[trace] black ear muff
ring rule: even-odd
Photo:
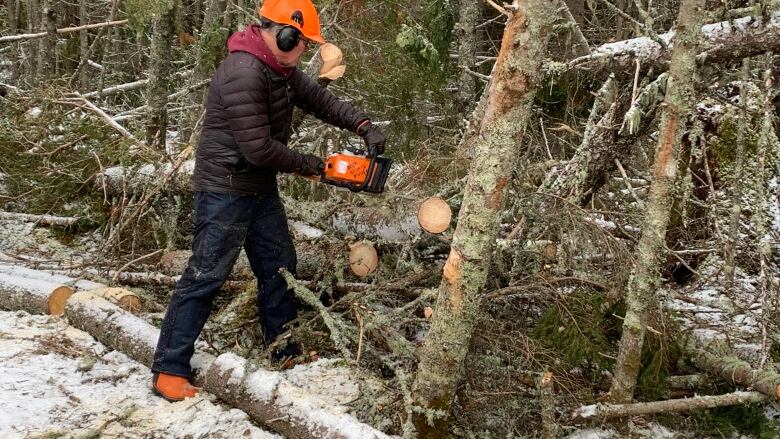
[[[300,31],[294,27],[288,25],[283,27],[277,32],[276,39],[277,46],[281,51],[285,52],[289,52],[293,50],[297,45],[299,41],[300,37]]]

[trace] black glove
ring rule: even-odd
[[[297,173],[303,176],[308,176],[321,175],[324,170],[324,164],[322,160],[317,156],[312,154],[306,154],[301,156],[302,160],[300,167],[297,171]]]
[[[357,134],[362,137],[366,144],[369,155],[373,156],[383,154],[385,150],[386,139],[380,128],[368,121],[362,124],[357,130]]]

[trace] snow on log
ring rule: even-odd
[[[51,215],[38,215],[21,213],[7,212],[0,212],[0,220],[13,220],[25,222],[30,222],[43,225],[68,227],[79,221],[79,217],[63,217]]]
[[[321,399],[287,380],[284,373],[260,369],[253,372],[247,370],[245,359],[231,353],[227,353],[218,357],[207,370],[203,387],[231,405],[245,411],[252,418],[290,439],[322,438],[339,439],[357,439],[388,438],[391,437],[360,422],[345,412],[349,407],[345,405],[334,405],[332,401]]]
[[[337,261],[346,257],[348,249],[347,245],[341,241],[332,241],[319,240],[315,241],[294,241],[297,257],[296,276],[301,279],[313,279],[325,273],[332,273],[336,268]],[[163,274],[174,276],[181,275],[185,270],[189,258],[193,252],[189,250],[177,250],[167,252],[160,258],[159,267]],[[230,278],[238,280],[251,280],[253,276],[246,254],[242,251],[232,270]]]
[[[77,290],[90,290],[105,287],[105,285],[98,283],[57,273],[50,271],[29,268],[19,265],[0,262],[0,274],[6,274],[19,277],[39,280],[51,283],[63,284]]]
[[[290,438],[312,439],[317,438],[390,438],[388,436],[359,421],[347,413],[349,407],[345,404],[339,404],[327,395],[318,396],[293,384],[288,378],[298,368],[283,372],[269,371],[260,369],[250,373],[245,367],[246,360],[231,353],[224,354],[215,359],[208,354],[196,353],[191,362],[195,375],[195,383],[229,404],[243,410],[256,421]],[[73,295],[67,302],[66,315],[72,325],[89,333],[99,341],[109,347],[120,351],[147,366],[151,365],[159,333],[158,329],[140,318],[89,292],[81,292]]]
[[[72,288],[64,285],[37,279],[33,279],[7,273],[0,273],[0,307],[9,310],[23,310],[33,314],[41,314],[62,315],[65,302],[73,292]]]
[[[387,242],[404,242],[422,234],[416,213],[419,208],[419,201],[414,203],[361,207],[343,204],[335,207],[332,203],[318,202],[302,202],[286,199],[285,206],[289,217],[314,226],[334,231],[341,235]]]
[[[592,418],[603,419],[619,417],[646,415],[661,413],[684,412],[702,409],[765,402],[769,398],[761,392],[739,391],[727,394],[712,396],[700,396],[660,401],[625,404],[613,404],[603,403],[579,407],[571,416],[576,420],[582,420]]]
[[[705,25],[701,28],[702,38],[699,49],[698,60],[712,63],[732,60],[773,51],[780,49],[780,11],[776,11],[768,19],[761,17],[747,17]],[[643,65],[650,63],[661,65],[667,62],[672,51],[671,42],[675,32],[670,31],[658,36],[667,46],[666,50],[650,37],[642,37],[605,44],[594,49],[591,54],[573,59],[566,64],[567,68],[592,69],[590,70],[617,69],[626,70],[635,66],[634,59],[639,59]]]
[[[140,193],[172,171],[174,165],[170,163],[158,165],[152,163],[134,167],[126,167],[118,166],[107,168],[97,175],[95,179],[95,185],[98,190],[106,190],[109,194]],[[184,162],[176,171],[174,176],[168,181],[164,190],[168,192],[189,192],[191,180],[195,161],[191,159]]]
[[[151,366],[159,332],[157,328],[105,299],[88,291],[74,293],[68,300],[65,307],[65,314],[70,324],[89,333],[99,341],[112,349],[118,350],[147,366]]]

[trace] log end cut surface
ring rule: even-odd
[[[437,197],[433,197],[424,201],[421,205],[418,211],[418,220],[421,227],[427,232],[435,234],[441,233],[448,229],[452,216],[452,212],[450,207],[446,201]]]
[[[59,316],[64,314],[65,304],[70,296],[73,294],[73,289],[65,285],[55,288],[49,296],[47,303],[47,310],[48,314]]]

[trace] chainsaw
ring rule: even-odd
[[[346,188],[354,192],[382,193],[390,171],[392,160],[388,158],[380,157],[376,155],[368,156],[367,152],[361,149],[347,148],[341,153],[335,154],[326,158],[322,175],[309,177],[310,179],[331,185]]]

